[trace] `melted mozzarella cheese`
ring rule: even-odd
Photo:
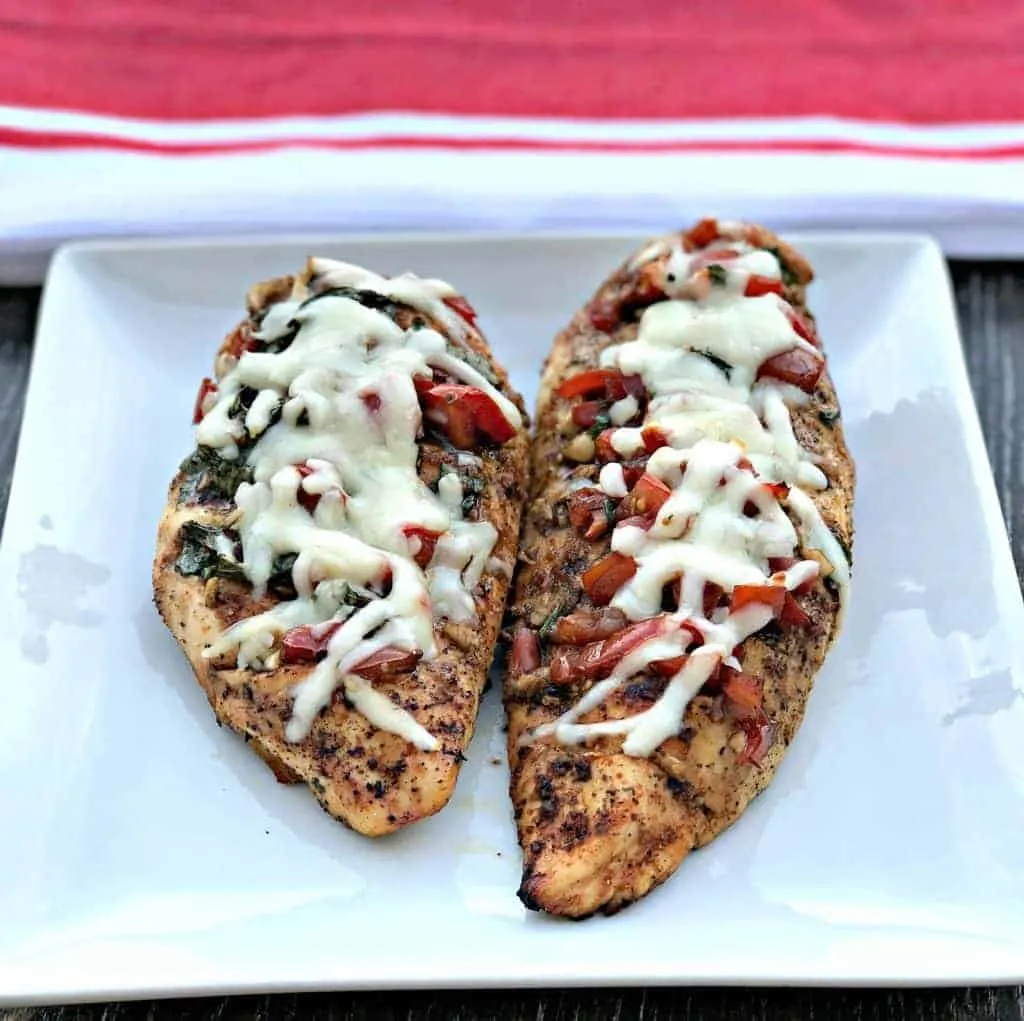
[[[606,495],[613,498],[624,498],[628,492],[622,466],[619,462],[612,462],[603,466],[599,475],[599,486]]]
[[[799,519],[806,547],[820,551],[832,567],[832,576],[839,589],[841,605],[844,610],[848,602],[851,575],[849,562],[845,553],[833,534],[824,521],[814,501],[805,493],[798,489],[792,489],[789,494],[788,503]]]
[[[412,716],[378,693],[352,669],[387,645],[434,657],[433,615],[471,622],[477,614],[473,597],[498,536],[491,523],[462,521],[462,483],[454,472],[441,477],[436,495],[420,480],[417,467],[421,412],[413,378],[430,376],[435,368],[488,394],[515,429],[523,424],[517,408],[476,370],[449,352],[445,338],[431,329],[403,330],[387,315],[334,288],[373,291],[431,315],[457,336],[465,336],[466,323],[443,302],[457,292],[443,282],[406,276],[388,280],[349,264],[313,259],[309,290],[268,308],[255,337],[282,349],[247,351],[233,364],[225,363],[216,401],[196,429],[197,441],[235,459],[246,430],[233,412],[242,389],[257,390],[243,421],[256,442],[247,454],[253,481],[240,484],[235,496],[243,565],[257,599],[263,596],[279,555],[295,554],[291,577],[299,597],[229,627],[204,654],[212,658],[235,652],[239,668],[263,668],[274,662],[273,650],[285,632],[294,627],[339,624],[327,643],[326,656],[294,690],[293,712],[285,730],[288,741],[302,741],[340,684],[349,700],[376,727],[401,735],[423,750],[437,749],[438,743]],[[417,532],[440,536],[426,574],[412,560],[421,544]],[[345,601],[354,586],[369,602],[356,611]],[[385,597],[372,590],[390,585]],[[467,453],[465,463],[480,463]]]
[[[702,392],[747,400],[758,369],[769,357],[800,347],[816,355],[816,348],[795,333],[778,296],[772,293],[750,298],[732,294],[723,288],[713,288],[705,301],[669,300],[652,305],[644,313],[636,340],[608,348],[601,355],[602,366],[619,368],[624,373],[642,375],[651,393],[679,392],[696,386]],[[705,355],[710,355],[732,367],[728,376]]]
[[[687,706],[721,662],[739,668],[734,652],[741,643],[771,622],[772,610],[758,601],[734,611],[715,609],[705,616],[704,597],[708,584],[730,593],[737,585],[783,585],[789,592],[818,576],[818,561],[802,560],[780,575],[770,571],[771,558],[793,558],[799,546],[820,551],[830,563],[845,606],[850,569],[842,549],[822,520],[814,501],[800,487],[827,489],[828,479],[796,438],[789,409],[808,398],[794,387],[756,376],[761,365],[775,355],[801,347],[819,357],[815,348],[795,332],[785,303],[773,293],[747,298],[744,293],[750,276],[781,279],[777,257],[740,240],[711,245],[737,253],[723,261],[717,284],[701,273],[701,253],[685,253],[679,243],[660,240],[643,251],[632,267],[667,256],[662,271],[670,298],[645,310],[635,339],[604,350],[600,365],[641,376],[650,396],[644,427],[614,429],[609,440],[620,457],[631,458],[644,451],[643,428],[656,427],[669,441],[648,458],[646,471],[668,485],[670,492],[649,529],[621,522],[612,532],[611,550],[634,559],[637,570],[616,592],[610,603],[635,622],[660,614],[666,585],[681,578],[678,610],[662,632],[637,647],[563,715],[523,736],[523,744],[547,737],[562,743],[574,743],[607,734],[626,735],[623,752],[646,757],[679,729]],[[691,653],[650,710],[626,718],[587,723],[578,722],[648,664],[682,655],[694,642],[684,620],[703,634],[705,643]],[[621,464],[603,466],[599,486],[610,496],[625,495]],[[785,483],[800,535],[775,494],[765,483]],[[729,230],[739,239],[746,229],[732,224]]]
[[[637,398],[630,394],[625,397],[613,403],[609,409],[608,415],[612,424],[616,426],[622,426],[636,415],[639,409]]]

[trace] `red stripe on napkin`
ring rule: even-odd
[[[565,140],[505,137],[466,137],[435,135],[369,135],[354,138],[292,137],[280,139],[249,139],[234,141],[186,142],[129,138],[85,133],[25,131],[0,127],[0,145],[29,149],[101,149],[148,154],[179,156],[252,153],[292,148],[343,150],[387,149],[516,152],[635,154],[724,153],[766,153],[803,155],[842,154],[879,155],[912,158],[992,161],[1024,159],[1024,144],[978,145],[967,147],[872,143],[849,139],[778,138],[733,140],[729,139],[627,140]]]
[[[0,105],[57,108],[158,119],[238,118],[394,110],[466,114],[598,118],[680,118],[833,115],[862,119],[924,123],[1024,120],[1024,5],[1011,0],[904,0],[898,4],[829,0],[656,2],[530,0],[512,5],[486,0],[391,0],[304,0],[299,4],[262,0],[244,6],[196,0],[57,0],[42,5],[0,0]]]

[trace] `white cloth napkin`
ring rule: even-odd
[[[56,246],[81,238],[319,232],[437,231],[570,231],[624,228],[657,233],[709,214],[759,221],[781,231],[804,229],[894,230],[927,232],[937,237],[949,256],[1024,258],[1024,124],[981,127],[906,127],[817,118],[639,123],[383,115],[231,122],[167,123],[0,109],[0,121],[31,132],[86,130],[96,144],[0,144],[0,283],[39,281]]]

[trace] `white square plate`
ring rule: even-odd
[[[507,797],[499,698],[491,691],[453,801],[441,815],[390,839],[370,843],[327,818],[303,788],[283,787],[231,733],[218,729],[188,666],[150,604],[150,557],[167,483],[191,444],[191,402],[219,339],[239,317],[248,283],[294,269],[310,250],[394,272],[410,269],[451,279],[471,297],[498,355],[529,399],[552,335],[636,241],[632,237],[292,238],[271,241],[85,244],[64,249],[53,263],[40,319],[32,380],[0,561],[2,708],[0,715],[0,1002],[261,990],[615,983],[962,983],[1024,978],[1024,708],[1020,646],[1024,612],[961,355],[944,264],[935,244],[916,237],[811,235],[796,238],[819,271],[813,295],[859,467],[855,594],[844,634],[817,683],[803,729],[773,784],[733,829],[690,859],[664,887],[617,917],[570,925],[529,914],[515,898],[520,865]]]

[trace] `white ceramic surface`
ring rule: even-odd
[[[391,839],[371,844],[329,819],[302,788],[283,788],[235,736],[218,728],[187,666],[151,605],[149,570],[155,526],[174,467],[191,447],[191,400],[220,337],[238,320],[247,283],[293,269],[310,250],[395,272],[410,268],[451,279],[472,298],[498,355],[530,398],[551,336],[636,240],[622,237],[287,239],[278,241],[97,244],[68,247],[54,261],[45,297],[14,485],[0,555],[2,706],[0,713],[0,1002],[228,991],[397,986],[646,983],[955,983],[1024,978],[1024,720],[1021,599],[961,357],[944,265],[936,246],[921,238],[816,235],[798,238],[819,273],[812,292],[859,468],[854,598],[844,634],[817,683],[803,729],[771,788],[732,830],[690,859],[668,884],[618,917],[568,925],[526,913],[515,897],[520,865],[506,794],[499,699],[490,692],[454,800],[441,815]]]

